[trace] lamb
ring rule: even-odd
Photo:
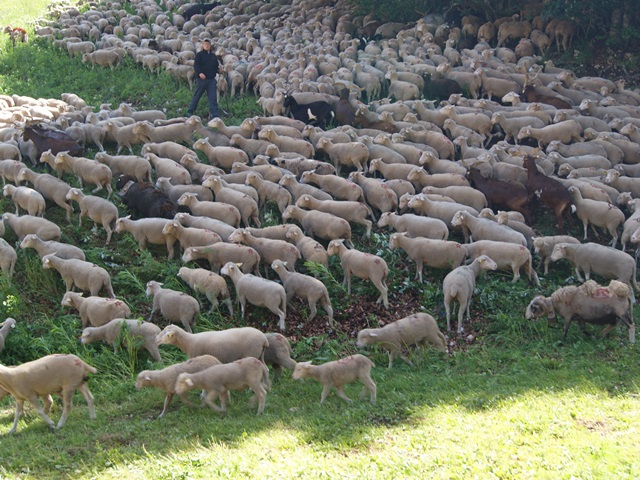
[[[571,244],[562,243],[556,244],[551,254],[550,261],[554,262],[563,258],[567,259],[575,269],[577,280],[583,281],[580,270],[584,272],[586,279],[590,279],[591,272],[606,278],[613,278],[627,284],[631,290],[631,295],[635,302],[634,289],[638,291],[638,285],[636,279],[636,264],[634,258],[627,253],[594,243],[578,244]]]
[[[37,410],[40,415],[51,428],[63,428],[72,407],[72,397],[76,389],[80,390],[88,405],[90,419],[95,419],[94,399],[87,385],[87,373],[97,373],[97,369],[89,365],[73,354],[53,354],[17,366],[7,367],[0,365],[0,389],[9,393],[16,401],[16,408],[13,425],[8,433],[15,433],[20,418],[23,412],[25,399],[29,401]],[[38,401],[38,397],[46,397],[47,411],[51,404],[49,395],[54,393],[61,395],[63,402],[63,412],[56,427]]]
[[[190,333],[175,325],[167,325],[156,338],[157,345],[168,344],[174,345],[190,358],[206,354],[215,356],[221,363],[228,363],[244,357],[252,357],[263,359],[269,343],[265,335],[257,329],[250,327],[234,328],[218,331],[208,331],[194,334]]]
[[[300,252],[305,262],[312,262],[319,263],[328,269],[328,255],[325,248],[318,242],[312,238],[305,236],[301,229],[293,224],[286,234],[286,239],[295,245]]]
[[[153,323],[145,322],[138,320],[129,320],[121,318],[116,318],[101,326],[95,327],[85,327],[80,338],[81,343],[85,345],[99,341],[103,341],[113,346],[116,354],[119,345],[127,346],[138,349],[145,348],[151,355],[154,361],[158,362],[162,362],[155,339],[160,332],[160,328]]]
[[[111,298],[103,298],[95,296],[91,296],[85,298],[81,292],[66,292],[61,301],[61,306],[67,306],[72,307],[78,310],[81,320],[83,329],[90,325],[95,327],[99,327],[108,323],[112,320],[118,318],[129,318],[131,315],[131,310],[123,301]]]
[[[284,336],[278,333],[266,333],[265,335],[269,341],[269,345],[264,356],[264,363],[267,365],[271,365],[274,369],[274,375],[276,380],[280,377],[283,367],[293,371],[297,363],[291,358],[291,347],[288,339]]]
[[[194,150],[202,150],[207,157],[211,165],[222,168],[226,171],[230,171],[234,163],[240,163],[249,164],[249,156],[242,149],[233,147],[223,146],[219,146],[215,147],[209,143],[208,137],[202,139],[198,139],[193,145]]]
[[[482,255],[477,258],[469,265],[458,267],[449,273],[443,280],[444,301],[447,323],[447,330],[451,331],[450,322],[450,305],[453,299],[459,303],[458,312],[458,324],[457,331],[460,335],[463,331],[462,322],[465,311],[468,321],[470,317],[470,310],[471,298],[475,289],[476,279],[484,270],[497,270],[497,265],[492,259],[485,255]]]
[[[180,159],[179,163],[188,170],[191,176],[192,182],[198,184],[202,182],[204,178],[205,178],[211,174],[225,174],[224,170],[217,168],[205,163],[200,162],[197,157],[190,155],[185,155]]]
[[[28,215],[18,216],[11,213],[4,213],[2,216],[2,222],[6,225],[10,226],[21,242],[28,234],[36,234],[43,240],[60,240],[61,234],[60,228],[54,223],[44,218]]]
[[[351,295],[351,273],[364,280],[371,280],[375,287],[380,291],[380,295],[376,303],[382,302],[386,309],[389,307],[388,298],[388,288],[386,284],[386,279],[388,275],[388,267],[385,261],[381,257],[356,250],[348,250],[343,240],[331,240],[327,249],[328,256],[339,255],[341,266],[344,272],[344,277],[343,284],[347,284],[347,293]]]
[[[533,238],[533,244],[534,250],[540,257],[540,259],[537,267],[538,271],[544,262],[544,275],[548,274],[548,268],[551,261],[550,257],[555,245],[561,243],[580,244],[580,241],[571,236],[565,235],[559,235],[555,236],[549,236]]]
[[[520,277],[520,269],[524,268],[528,276],[530,282],[535,281],[536,285],[541,286],[538,277],[532,266],[532,261],[531,252],[524,246],[501,241],[481,240],[462,246],[466,250],[468,258],[472,261],[482,255],[486,255],[490,258],[497,264],[497,268],[503,270],[511,270],[514,276],[512,282],[516,282]]]
[[[108,166],[111,170],[112,174],[121,175],[129,175],[134,178],[139,182],[147,181],[152,183],[152,167],[150,162],[145,158],[134,155],[124,156],[112,156],[104,152],[98,152],[93,159]]]
[[[181,267],[177,275],[184,281],[197,293],[204,293],[207,298],[211,303],[211,307],[209,313],[218,308],[218,298],[222,298],[222,300],[227,306],[230,315],[233,316],[233,309],[229,292],[224,278],[217,274],[208,270],[200,268],[193,269],[185,267]]]
[[[94,229],[99,222],[103,227],[107,234],[106,245],[109,245],[112,234],[112,227],[118,219],[118,211],[116,206],[111,202],[100,197],[90,195],[86,195],[79,189],[71,188],[66,196],[67,200],[77,201],[80,207],[79,221],[78,226],[81,226],[82,216],[88,216],[94,223]]]
[[[295,205],[301,208],[310,209],[332,214],[351,222],[365,226],[366,230],[364,236],[369,237],[371,232],[372,222],[366,218],[372,215],[371,209],[365,204],[361,202],[340,201],[328,200],[320,200],[308,195],[303,195],[298,198]]]
[[[406,180],[409,173],[417,166],[411,163],[404,164],[390,163],[383,162],[382,159],[372,159],[369,166],[369,172],[371,173],[379,171],[386,180],[391,180],[395,179]]]
[[[271,263],[271,267],[279,276],[285,290],[288,304],[294,298],[306,299],[309,306],[310,313],[308,321],[311,321],[315,316],[317,312],[316,305],[318,301],[327,313],[330,325],[334,325],[333,312],[328,292],[326,286],[320,281],[312,277],[299,273],[289,271],[286,267],[286,263],[280,260],[276,260]]]
[[[351,227],[348,221],[333,214],[314,210],[308,211],[291,204],[282,214],[283,221],[294,219],[298,221],[302,226],[305,234],[327,240],[344,239],[347,244],[352,248],[351,235]]]
[[[26,211],[29,215],[34,216],[43,217],[46,206],[44,197],[37,191],[28,187],[20,186],[18,187],[8,184],[3,187],[3,194],[5,197],[10,196],[16,209],[15,214],[19,216],[19,207]]]
[[[164,318],[173,323],[180,322],[188,333],[191,333],[200,309],[198,301],[185,293],[170,289],[162,288],[163,284],[155,281],[148,281],[145,292],[147,296],[153,296],[153,305],[148,320],[150,322],[158,311]]]
[[[11,278],[13,275],[17,258],[17,254],[13,247],[2,238],[0,238],[0,269],[5,277]]]
[[[74,259],[63,259],[58,257],[54,254],[49,254],[42,257],[42,265],[44,269],[55,269],[61,276],[65,283],[66,291],[72,291],[74,286],[85,291],[90,291],[92,296],[97,296],[100,291],[104,288],[110,298],[115,298],[109,274],[105,269],[90,262]]]
[[[52,241],[45,241],[41,239],[35,234],[29,234],[24,237],[20,245],[21,249],[31,248],[35,249],[38,254],[41,258],[48,254],[54,254],[59,257],[65,259],[69,259],[73,258],[85,261],[85,255],[83,250],[76,246],[51,240]]]
[[[219,271],[224,264],[230,261],[234,263],[241,264],[241,270],[245,273],[253,272],[257,276],[259,276],[259,268],[260,256],[256,250],[251,247],[243,245],[222,242],[202,247],[190,247],[185,250],[182,259],[184,263],[202,258],[207,259],[212,271]]]
[[[194,388],[200,388],[208,392],[202,401],[214,410],[221,413],[226,412],[226,406],[229,398],[228,391],[250,388],[258,399],[258,415],[264,412],[266,394],[271,388],[268,369],[264,363],[254,358],[243,358],[229,364],[215,365],[196,373],[182,373],[177,377],[175,388],[176,394],[181,395]],[[220,407],[212,403],[218,396],[220,400]]]
[[[273,201],[277,205],[281,214],[292,201],[292,197],[288,190],[277,183],[266,180],[258,172],[248,172],[245,184],[254,187],[258,193],[260,200],[260,207],[263,208],[268,200]]]
[[[279,327],[282,332],[285,328],[286,306],[286,293],[283,286],[274,282],[261,278],[251,274],[243,274],[236,263],[228,262],[224,266],[219,273],[229,276],[235,285],[236,291],[236,295],[241,306],[241,318],[245,319],[245,309],[247,301],[254,305],[267,308],[279,318]]]
[[[468,212],[464,211],[459,211],[454,216],[451,221],[452,226],[460,226],[470,232],[468,236],[475,241],[480,240],[490,240],[507,242],[527,246],[527,242],[524,235],[504,225],[482,218],[475,217]]]
[[[612,204],[589,199],[584,199],[577,187],[571,186],[568,190],[572,197],[578,218],[582,221],[584,229],[584,240],[587,240],[587,228],[590,223],[592,225],[592,229],[596,234],[595,226],[602,227],[606,227],[613,238],[611,245],[614,249],[618,239],[618,229],[625,221],[625,216],[623,212]]]
[[[184,193],[177,199],[177,204],[181,206],[186,206],[190,210],[192,214],[199,216],[203,216],[219,220],[237,228],[239,226],[241,218],[239,210],[234,206],[227,203],[221,202],[199,201],[195,193]]]
[[[158,218],[145,218],[137,220],[132,220],[130,216],[116,219],[115,233],[130,232],[138,243],[141,250],[145,250],[148,243],[166,246],[168,253],[168,258],[171,259],[174,257],[174,245],[177,239],[172,235],[165,235],[161,232],[170,220]]]
[[[97,186],[91,193],[95,193],[105,187],[108,193],[107,198],[111,197],[112,191],[111,183],[112,179],[112,172],[108,166],[104,165],[99,162],[81,157],[73,157],[65,152],[61,152],[56,155],[55,161],[56,165],[63,165],[71,170],[76,176],[82,188],[84,182],[91,183]]]
[[[602,334],[604,336],[614,329],[618,318],[622,319],[628,329],[629,340],[630,344],[635,344],[635,326],[632,313],[632,304],[630,300],[630,288],[624,283],[612,279],[607,287],[601,286],[591,279],[579,286],[569,286],[558,289],[549,297],[537,296],[531,301],[526,311],[526,318],[535,320],[546,315],[555,322],[556,314],[564,319],[563,333],[562,340],[566,339],[567,333],[572,320],[576,319],[579,323],[580,328],[584,333],[584,323],[605,324]]]
[[[323,388],[321,396],[321,404],[325,401],[332,387],[335,387],[339,397],[350,403],[352,401],[345,393],[343,389],[344,385],[360,380],[364,385],[361,396],[368,391],[370,395],[371,402],[375,404],[376,396],[376,386],[370,375],[371,368],[375,366],[372,361],[363,355],[357,354],[339,360],[325,363],[321,365],[312,365],[311,362],[299,362],[295,368],[292,377],[294,380],[306,378],[312,378],[323,384]]]
[[[450,234],[446,224],[440,219],[427,217],[411,214],[406,214],[400,215],[393,212],[384,212],[381,216],[377,223],[378,227],[392,226],[397,232],[407,232],[409,237],[422,237],[439,240],[446,240]]]
[[[301,183],[314,183],[320,187],[323,191],[327,192],[336,199],[355,201],[365,201],[364,193],[361,187],[356,184],[336,175],[321,175],[314,172],[316,171],[305,171],[301,177]]]
[[[416,264],[416,273],[415,277],[421,283],[423,282],[422,271],[425,264],[430,267],[435,268],[454,268],[460,265],[464,259],[466,252],[459,243],[450,241],[438,240],[434,240],[420,237],[416,238],[411,238],[405,233],[394,233],[390,236],[389,243],[389,249],[393,250],[398,247],[405,251],[408,255]]]
[[[222,241],[221,237],[217,233],[204,229],[189,227],[185,227],[176,220],[169,220],[162,229],[162,234],[165,236],[173,236],[178,240],[182,249],[197,246],[205,246],[214,244]]]
[[[146,387],[154,387],[163,391],[166,395],[162,411],[157,418],[160,419],[165,415],[173,397],[176,393],[175,388],[176,380],[181,373],[195,373],[201,371],[214,365],[219,365],[220,361],[215,357],[211,355],[202,355],[190,359],[186,361],[172,365],[160,370],[145,370],[140,372],[137,377],[135,385],[136,389],[140,389]],[[180,397],[187,405],[194,405],[183,393]]]
[[[237,229],[229,238],[230,242],[242,243],[253,248],[259,253],[262,260],[265,264],[265,270],[268,278],[268,265],[276,259],[282,260],[287,263],[289,270],[293,271],[295,268],[295,262],[301,258],[300,253],[297,248],[284,240],[256,237],[251,234],[247,229]]]
[[[334,143],[328,138],[320,138],[317,144],[317,148],[326,152],[335,168],[338,176],[342,166],[349,167],[355,167],[358,172],[362,171],[367,172],[367,162],[369,159],[369,149],[363,144],[359,142]]]
[[[430,315],[422,312],[413,314],[378,328],[367,328],[360,331],[357,336],[357,346],[361,348],[367,345],[379,345],[388,352],[389,361],[388,369],[392,368],[393,360],[399,357],[409,365],[414,365],[403,352],[403,349],[416,345],[426,346],[430,342],[438,351],[446,353],[447,349],[446,339],[439,329],[435,319]]]
[[[215,200],[219,202],[224,202],[236,206],[240,212],[243,224],[248,227],[250,219],[254,222],[256,226],[260,227],[259,212],[259,208],[256,201],[252,198],[238,191],[223,185],[223,181],[216,177],[209,177],[203,182],[203,186],[212,189],[215,195]]]
[[[0,352],[2,352],[5,346],[6,339],[11,330],[15,328],[16,320],[12,318],[7,317],[4,322],[0,323]]]
[[[314,186],[298,182],[293,174],[285,174],[278,183],[290,191],[293,197],[293,201],[297,201],[302,195],[307,194],[315,198],[322,200],[332,200],[333,198],[330,194]]]

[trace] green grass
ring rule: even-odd
[[[0,26],[10,25],[14,27],[20,27],[24,28],[36,19],[46,13],[48,5],[55,3],[50,0],[0,0]]]
[[[0,355],[2,364],[13,365],[55,352],[77,354],[100,370],[89,382],[96,399],[97,421],[89,421],[84,399],[79,395],[65,428],[52,433],[30,406],[15,436],[2,436],[12,425],[14,404],[10,398],[0,401],[0,478],[117,478],[121,479],[240,478],[447,478],[564,479],[637,478],[640,468],[639,359],[637,347],[629,347],[622,326],[610,338],[584,337],[573,324],[565,342],[560,342],[561,328],[524,320],[524,310],[532,297],[574,281],[567,263],[554,264],[541,289],[533,288],[523,279],[512,285],[510,272],[487,273],[479,280],[472,305],[472,340],[458,339],[452,356],[442,355],[431,349],[411,354],[415,368],[397,361],[391,371],[386,370],[387,359],[381,350],[366,350],[377,366],[371,373],[378,387],[377,404],[357,401],[361,385],[346,386],[347,394],[356,400],[349,406],[333,394],[320,406],[320,385],[311,380],[296,382],[286,372],[268,396],[264,415],[257,417],[246,392],[236,392],[225,418],[207,409],[186,407],[176,398],[164,420],[156,420],[165,395],[156,390],[135,391],[133,378],[142,369],[157,368],[145,351],[137,355],[101,344],[79,345],[80,321],[75,313],[58,305],[65,289],[57,272],[43,270],[34,250],[18,250],[17,272],[11,281],[0,275],[0,320],[12,315],[19,322]],[[164,108],[169,116],[181,115],[192,94],[185,85],[178,85],[167,75],[150,75],[129,61],[114,71],[90,68],[45,44],[36,42],[14,49],[0,36],[0,93],[59,98],[62,92],[75,92],[92,104],[130,102],[139,108]],[[163,281],[168,287],[189,291],[175,276],[181,262],[166,260],[166,250],[157,246],[141,253],[131,236],[114,234],[113,245],[105,249],[103,231],[77,227],[77,210],[69,226],[57,206],[46,211],[46,217],[62,226],[62,240],[82,246],[89,260],[109,269],[116,294],[130,305],[134,317],[147,318],[151,303],[144,293],[144,285],[151,279]],[[328,271],[309,264],[305,270],[318,275],[327,284],[340,327],[305,338],[294,325],[294,358],[318,363],[357,352],[349,321],[354,314],[360,324],[372,326],[388,317],[376,311],[356,313],[360,298],[374,299],[378,293],[367,283],[354,279],[351,298],[344,291],[339,261],[333,257]],[[401,251],[388,252],[388,233],[375,230],[370,240],[356,240],[357,248],[381,255],[390,264],[390,299],[413,297],[444,326],[442,279],[447,272],[425,269],[425,285],[413,281],[415,267]],[[45,10],[46,2],[0,2],[3,23],[27,23]],[[220,102],[231,115],[224,120],[233,125],[256,113],[254,97]],[[229,319],[224,306],[220,312],[200,314],[196,331],[241,325],[238,315]],[[252,325],[273,331],[275,319],[265,310],[250,308]],[[182,360],[185,356],[172,346],[160,348],[166,365]],[[549,217],[539,213],[536,224],[544,233],[551,233]],[[0,210],[12,211],[9,199],[2,198]],[[55,422],[61,413],[58,399],[51,414]],[[275,210],[267,210],[270,224],[278,220]],[[14,245],[17,237],[8,230],[4,238]],[[321,308],[317,325],[326,320]],[[65,175],[65,180],[75,186],[76,179]],[[122,214],[126,211],[114,195]]]

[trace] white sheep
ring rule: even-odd
[[[66,291],[72,291],[74,286],[85,291],[90,291],[92,296],[97,296],[100,291],[104,288],[110,298],[115,298],[109,274],[105,269],[90,262],[74,259],[63,259],[58,257],[54,254],[49,254],[42,257],[42,265],[44,269],[54,269],[59,272],[65,283]]]
[[[191,333],[197,317],[200,311],[199,303],[196,299],[185,293],[170,289],[162,288],[163,284],[155,281],[149,281],[146,285],[146,296],[153,296],[152,310],[147,321],[151,321],[157,311],[168,321],[174,323],[181,322],[187,332]]]
[[[305,210],[294,205],[289,205],[282,214],[283,221],[293,219],[298,221],[302,226],[305,233],[310,236],[327,240],[344,239],[348,246],[352,246],[351,237],[351,227],[348,221],[333,214],[315,210]]]
[[[78,310],[81,320],[83,329],[89,325],[96,327],[101,326],[117,318],[127,318],[131,316],[131,309],[121,300],[91,296],[85,298],[81,292],[66,292],[61,301],[61,306],[67,306],[72,307]]]
[[[223,363],[228,363],[246,357],[264,358],[264,353],[268,347],[269,343],[265,335],[257,329],[250,327],[234,328],[218,331],[207,331],[194,334],[187,332],[176,325],[168,325],[156,338],[157,345],[168,344],[174,345],[190,358],[207,354],[215,356]]]
[[[242,222],[245,226],[249,226],[249,221],[252,220],[256,226],[260,227],[259,212],[259,208],[257,202],[252,198],[245,194],[224,185],[222,179],[213,176],[207,178],[202,185],[211,189],[214,193],[216,201],[228,203],[233,205],[240,211]]]
[[[173,160],[174,162],[178,162],[186,155],[197,157],[197,155],[195,151],[176,142],[177,141],[171,141],[157,142],[146,142],[141,149],[141,154],[145,155],[149,153],[155,154],[159,157]],[[180,119],[176,119],[176,121],[181,121]]]
[[[194,150],[202,150],[207,157],[211,165],[222,168],[226,171],[230,171],[234,163],[240,163],[249,164],[249,157],[242,149],[228,146],[219,146],[215,147],[209,143],[208,137],[202,139],[198,139],[193,145]]]
[[[113,174],[111,170],[108,166],[96,161],[81,157],[72,157],[66,152],[61,152],[56,155],[55,160],[55,165],[61,165],[73,172],[76,176],[82,188],[84,182],[93,184],[97,187],[91,192],[94,193],[105,187],[108,193],[107,198],[111,197],[112,191],[111,183]]]
[[[323,384],[320,404],[324,402],[333,387],[335,387],[339,397],[350,403],[352,401],[345,393],[343,389],[344,385],[351,383],[357,380],[361,381],[364,386],[361,397],[367,392],[369,392],[371,402],[375,404],[377,391],[376,386],[372,379],[370,374],[371,368],[375,366],[372,361],[363,355],[357,354],[342,359],[325,363],[321,365],[312,365],[311,362],[300,362],[296,365],[292,377],[294,380],[307,378],[312,378]]]
[[[584,240],[587,240],[587,228],[590,223],[595,234],[598,234],[595,230],[595,226],[606,228],[613,237],[611,245],[614,249],[618,239],[618,229],[625,221],[625,217],[623,212],[612,204],[589,199],[583,198],[578,188],[572,185],[568,190],[573,200],[576,214],[583,224],[584,230]]]
[[[152,167],[149,161],[145,158],[136,155],[120,156],[113,156],[103,152],[98,152],[93,159],[108,166],[114,175],[129,175],[135,178],[137,182],[141,182],[145,181],[152,182]]]
[[[116,318],[103,325],[96,327],[85,327],[82,332],[80,339],[81,343],[85,345],[99,341],[103,341],[114,347],[114,353],[117,352],[118,346],[122,345],[137,349],[144,348],[150,353],[154,361],[158,362],[162,362],[155,339],[160,332],[160,328],[156,325],[152,323],[139,320]]]
[[[300,178],[301,183],[313,183],[317,185],[324,191],[328,193],[335,199],[354,201],[365,201],[364,192],[360,186],[344,178],[334,175],[321,175],[314,171],[305,171]]]
[[[341,167],[355,167],[358,172],[362,171],[367,172],[367,162],[369,158],[369,151],[365,144],[358,142],[338,143],[334,143],[328,138],[320,138],[317,143],[316,147],[320,150],[324,150],[328,155],[336,170],[336,174],[340,174]]]
[[[86,259],[83,250],[76,246],[51,240],[49,241],[45,241],[41,239],[35,234],[29,234],[24,237],[20,245],[20,249],[31,248],[35,249],[38,254],[41,258],[48,254],[54,254],[59,257],[65,259],[69,259],[73,258],[84,261]]]
[[[378,328],[367,328],[360,331],[357,336],[357,346],[361,348],[367,345],[379,345],[388,352],[389,361],[388,368],[391,369],[393,360],[399,357],[410,365],[414,365],[403,352],[403,349],[416,345],[426,346],[428,342],[441,352],[447,352],[446,338],[439,329],[435,319],[430,315],[422,312],[413,314]]]
[[[291,193],[294,201],[297,201],[302,195],[307,194],[315,198],[322,200],[331,200],[334,198],[328,193],[319,188],[303,183],[299,183],[294,174],[285,174],[278,183],[288,189]]]
[[[527,247],[527,242],[524,235],[506,226],[484,218],[478,218],[465,211],[459,211],[454,216],[451,221],[452,226],[462,226],[464,230],[469,231],[469,236],[473,241],[484,240],[488,240],[508,242],[518,244]]]
[[[191,175],[186,168],[172,159],[168,158],[160,157],[152,153],[146,153],[145,157],[152,165],[158,178],[165,177],[169,179],[171,185],[191,185],[192,183]]]
[[[15,328],[16,320],[12,318],[7,317],[4,322],[0,323],[0,353],[4,348],[6,343],[6,339],[11,330]]]
[[[327,313],[330,325],[334,325],[333,310],[326,286],[320,281],[310,276],[295,272],[290,272],[286,267],[286,263],[280,260],[276,260],[271,263],[271,268],[278,274],[286,292],[287,304],[294,298],[306,299],[309,306],[310,313],[308,321],[311,321],[315,316],[317,312],[316,305],[318,301]]]
[[[13,275],[17,258],[17,254],[13,247],[7,242],[2,238],[0,238],[0,269],[5,277],[11,278]]]
[[[285,325],[287,298],[285,290],[283,286],[277,283],[256,276],[251,274],[243,274],[236,263],[228,262],[223,267],[219,273],[229,276],[233,282],[236,290],[236,295],[241,307],[241,318],[245,319],[245,309],[247,301],[254,305],[267,308],[279,318],[279,329],[284,332]]]
[[[186,206],[190,210],[192,214],[199,216],[204,216],[222,221],[236,228],[239,226],[241,218],[239,210],[234,206],[230,204],[218,201],[214,202],[198,200],[197,195],[193,193],[184,193],[177,199],[177,204],[181,206]]]
[[[248,357],[237,360],[231,363],[212,366],[204,370],[194,373],[181,373],[177,378],[175,388],[176,393],[180,395],[192,389],[197,388],[204,389],[207,393],[202,401],[208,405],[214,410],[221,413],[225,413],[229,397],[228,390],[239,390],[250,388],[258,400],[258,415],[264,411],[266,395],[271,388],[268,369],[263,362],[255,358]],[[213,403],[216,398],[220,398],[220,407]]]
[[[276,380],[280,377],[283,367],[291,370],[295,369],[296,363],[291,357],[292,350],[289,340],[284,336],[278,333],[265,333],[266,338],[268,339],[269,345],[265,352],[264,359],[264,364],[273,366],[274,372],[274,376]]]
[[[162,233],[165,226],[171,220],[158,218],[144,218],[137,220],[132,220],[130,214],[129,216],[116,219],[115,233],[121,233],[126,231],[132,234],[138,243],[141,250],[145,250],[148,243],[162,245],[166,246],[168,253],[168,258],[172,259],[174,255],[174,245],[177,239],[172,235],[165,235]]]
[[[382,302],[386,309],[389,307],[388,298],[388,288],[386,284],[386,279],[388,275],[388,267],[385,261],[381,257],[356,250],[348,250],[344,244],[343,240],[331,240],[327,249],[328,256],[337,255],[340,257],[340,261],[344,274],[343,284],[347,284],[347,293],[351,295],[351,273],[364,280],[371,280],[375,287],[380,291],[380,295],[376,303]]]
[[[385,212],[380,217],[377,223],[378,227],[392,226],[398,232],[405,232],[412,237],[422,237],[440,240],[447,240],[449,233],[447,226],[443,221],[438,219],[411,214],[406,214],[400,215],[394,212]]]
[[[201,247],[191,247],[186,249],[183,255],[182,260],[184,263],[202,258],[208,260],[212,271],[219,271],[224,264],[231,262],[242,265],[241,270],[245,273],[253,272],[257,276],[259,276],[259,268],[260,256],[256,250],[251,247],[239,244],[232,244],[223,242]]]
[[[145,370],[140,372],[137,377],[135,385],[136,389],[148,387],[154,387],[163,391],[166,395],[162,411],[157,418],[160,419],[165,415],[173,397],[176,393],[175,388],[176,380],[181,373],[195,373],[203,370],[211,366],[220,364],[220,361],[215,357],[211,355],[202,355],[190,359],[186,361],[169,366],[159,370]],[[180,398],[188,405],[194,405],[185,395],[181,393]]]
[[[73,209],[67,202],[65,197],[68,191],[71,187],[66,183],[48,174],[39,174],[27,168],[23,168],[19,173],[16,182],[19,184],[26,180],[33,184],[34,188],[46,198],[66,210],[66,219],[70,223]]]
[[[286,207],[292,203],[292,197],[289,191],[285,188],[277,183],[264,179],[258,172],[248,172],[246,179],[245,184],[254,187],[258,193],[260,201],[259,206],[263,208],[268,200],[273,201],[278,207],[281,214],[284,211]]]
[[[530,281],[534,280],[537,286],[541,286],[536,272],[533,270],[531,253],[529,249],[523,246],[507,242],[484,240],[463,245],[471,261],[482,255],[490,257],[497,265],[498,269],[511,269],[514,276],[512,282],[516,282],[520,277],[520,269],[523,268],[527,274]]]
[[[477,258],[469,265],[457,267],[446,276],[443,281],[444,301],[447,323],[447,330],[450,331],[450,316],[451,310],[450,305],[453,299],[459,303],[458,312],[458,326],[457,331],[459,335],[463,332],[462,323],[463,317],[466,311],[467,320],[470,318],[470,310],[471,298],[474,292],[477,277],[485,270],[497,270],[497,264],[484,254]]]
[[[112,70],[118,62],[120,57],[116,51],[110,50],[101,49],[96,51],[91,52],[83,53],[82,58],[82,62],[85,63],[90,62],[93,69],[97,65],[104,67],[108,67]]]
[[[162,234],[166,236],[174,236],[179,242],[181,248],[185,249],[190,247],[211,245],[222,241],[222,238],[217,233],[204,229],[184,226],[176,220],[171,220],[163,227]]]
[[[71,188],[66,196],[67,199],[78,202],[80,208],[79,221],[78,226],[81,226],[82,216],[88,216],[94,223],[94,227],[101,223],[107,234],[106,245],[109,244],[113,232],[112,227],[118,219],[118,209],[113,203],[103,198],[91,195],[86,195],[79,189]]]
[[[417,194],[408,201],[407,206],[429,217],[438,219],[445,223],[445,225],[449,226],[455,214],[459,211],[463,210],[469,212],[472,216],[476,216],[480,213],[471,207],[456,202],[440,201],[433,201],[423,194]]]
[[[97,370],[72,354],[53,354],[16,366],[8,367],[0,365],[0,390],[5,390],[16,399],[16,408],[13,425],[8,433],[14,433],[24,409],[24,400],[29,401],[37,410],[40,415],[51,428],[59,428],[63,427],[71,410],[73,393],[78,389],[87,401],[90,419],[95,419],[94,399],[87,385],[87,373],[96,374]],[[38,401],[38,397],[47,396],[54,393],[61,395],[63,402],[63,412],[56,427]]]
[[[28,187],[22,186],[18,187],[8,184],[3,187],[3,194],[5,197],[9,196],[11,197],[16,209],[15,214],[19,216],[19,208],[26,210],[29,215],[34,216],[43,217],[46,206],[44,197],[37,191]]]
[[[563,243],[580,244],[579,240],[571,236],[565,235],[560,235],[556,236],[551,236],[537,237],[533,238],[533,244],[534,250],[540,257],[537,269],[539,270],[544,262],[544,275],[548,274],[548,268],[551,261],[551,255],[556,244]]]
[[[305,235],[300,228],[294,225],[286,234],[286,239],[295,245],[298,249],[306,262],[316,262],[328,268],[328,255],[325,248],[318,242],[312,238]]]
[[[197,293],[204,293],[207,298],[211,303],[211,307],[209,313],[218,308],[218,298],[222,298],[223,303],[227,305],[230,315],[233,316],[233,309],[229,291],[226,282],[223,277],[211,271],[200,268],[193,269],[185,267],[181,267],[177,275],[183,280]]]
[[[451,198],[455,201],[470,206],[479,212],[488,206],[487,200],[484,194],[475,188],[462,186],[450,186],[442,188],[442,187],[427,186],[423,188],[422,193],[427,194],[440,194]]]
[[[12,213],[3,213],[2,218],[3,224],[10,226],[17,236],[19,240],[23,240],[28,234],[35,234],[43,240],[60,240],[61,234],[60,228],[54,223],[44,218],[28,215],[18,216]]]

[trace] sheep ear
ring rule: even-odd
[[[150,381],[151,379],[152,378],[148,375],[146,375],[142,378],[144,378],[144,380]]]
[[[376,333],[369,333],[369,336],[372,337],[378,337],[378,334]]]
[[[186,381],[185,382],[188,386],[193,387],[193,381],[189,378],[188,378],[184,380]]]
[[[243,263],[237,263],[235,264],[238,268],[242,267]]]
[[[14,322],[11,326],[12,329],[16,327],[16,325]]]

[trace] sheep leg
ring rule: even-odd
[[[244,319],[245,317],[245,310],[246,300],[244,296],[240,295],[238,297],[240,303],[241,309],[241,319]]]
[[[321,304],[327,313],[329,319],[329,323],[330,325],[334,325],[333,310],[330,302],[328,299],[322,301]]]
[[[517,282],[520,277],[520,267],[516,265],[512,265],[512,271],[514,275],[512,282],[513,283]]]
[[[460,302],[460,304],[458,308],[458,322],[457,333],[460,334],[464,331],[462,325],[463,319],[465,312],[469,307],[469,303],[467,303],[466,309],[462,302]]]
[[[325,400],[329,394],[332,387],[332,384],[328,383],[323,385],[323,389],[321,395],[321,399],[320,403],[322,404]]]
[[[353,402],[352,401],[345,393],[343,389],[343,386],[340,386],[336,385],[336,391],[338,396],[343,399],[349,403]]]
[[[19,419],[22,415],[24,410],[24,400],[20,400],[16,399],[16,408],[14,416],[14,422],[12,427],[8,433],[10,434],[16,432]],[[49,418],[49,424],[53,429],[53,423]],[[45,413],[43,418],[48,418]]]
[[[361,380],[364,385],[364,387],[360,395],[360,399],[363,400],[366,393],[368,391],[370,395],[370,399],[371,403],[376,403],[376,395],[377,393],[375,384],[369,376],[366,377],[361,379]]]
[[[351,273],[349,270],[345,270],[343,282],[343,284],[347,283],[347,292],[350,296],[351,292]]]
[[[450,312],[451,314],[450,307],[451,297],[445,294],[444,303],[446,315],[447,327],[447,331],[451,331],[450,322]]]
[[[308,317],[308,321],[310,321],[316,316],[317,310],[316,306],[316,302],[314,301],[309,300],[309,304],[310,316]]]
[[[53,402],[51,395],[46,395],[42,398],[44,405],[44,410],[47,415],[49,415]]]
[[[606,337],[610,332],[612,330],[615,328],[615,324],[607,324],[609,325],[605,326],[601,332],[601,336],[604,337]]]
[[[174,395],[173,393],[167,393],[164,402],[163,408],[161,412],[158,416],[157,419],[159,419],[163,418],[167,411],[168,407],[171,402]],[[185,399],[185,396],[182,395],[180,396],[184,402],[188,404],[193,405],[193,403]]]
[[[214,390],[212,390],[208,392],[203,401],[205,403],[213,410],[219,413],[223,413],[226,409],[219,407],[215,404],[213,402],[218,396],[218,392]],[[222,396],[220,399],[222,405]]]
[[[58,429],[62,428],[66,422],[72,406],[73,395],[73,391],[63,390],[62,395],[63,407],[62,414],[56,427],[54,428]]]

